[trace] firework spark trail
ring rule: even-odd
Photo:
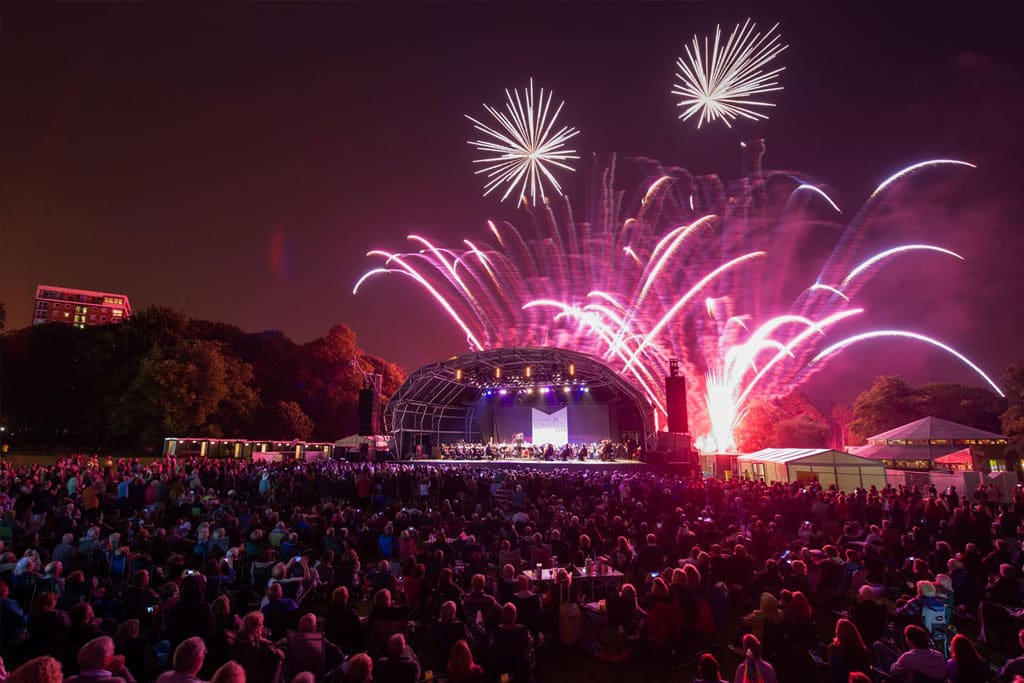
[[[886,337],[902,337],[924,342],[937,347],[955,357],[981,377],[1001,397],[1005,398],[1005,394],[999,387],[984,371],[965,356],[951,347],[935,339],[913,332],[901,330],[877,330],[852,336],[842,340],[828,347],[815,356],[810,363],[812,365],[825,358],[852,345],[863,341]]]
[[[923,244],[910,244],[891,248],[874,255],[857,266],[847,275],[840,285],[841,288],[845,288],[859,275],[881,261],[892,256],[916,250],[924,250],[937,252],[952,256],[962,261],[965,259],[962,256],[950,250],[938,246]]]
[[[862,333],[820,352],[833,328],[848,324],[864,310],[854,307],[857,291],[896,256],[925,250],[961,257],[939,246],[910,244],[891,248],[864,258],[857,248],[874,212],[894,185],[921,169],[954,162],[943,160],[916,164],[886,180],[819,258],[822,269],[807,281],[805,271],[773,270],[805,247],[800,240],[816,224],[832,226],[838,209],[833,202],[809,201],[824,196],[806,176],[770,171],[726,185],[714,176],[692,177],[683,169],[668,175],[659,167],[634,216],[621,216],[622,193],[614,188],[614,161],[595,177],[591,222],[573,223],[566,199],[539,207],[521,206],[530,223],[523,228],[490,222],[488,240],[466,240],[462,249],[450,249],[417,235],[410,238],[425,249],[414,253],[369,252],[385,262],[361,276],[354,289],[361,292],[373,277],[396,272],[410,278],[430,295],[465,333],[470,348],[555,345],[600,357],[635,383],[650,398],[658,421],[665,415],[662,377],[668,374],[668,359],[678,358],[691,387],[705,387],[689,394],[693,430],[711,448],[728,448],[751,400],[781,398],[825,365],[828,358],[863,339],[914,335],[893,330]],[[763,184],[782,175],[796,181],[787,197],[772,201]],[[765,262],[771,256],[770,283],[761,283],[745,264]],[[786,291],[799,293],[790,301],[778,295]],[[966,363],[963,354],[941,345]]]
[[[899,182],[926,170],[934,170],[944,166],[956,166],[973,169],[975,165],[964,161],[949,159],[931,159],[912,164],[896,172],[879,184],[845,230],[842,237],[831,253],[816,281],[823,283],[839,283],[851,270],[859,248],[885,200],[888,190]]]

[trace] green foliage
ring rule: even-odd
[[[1008,406],[1001,416],[1002,433],[1008,436],[1019,438],[1024,436],[1024,360],[1009,366],[1004,370],[1002,386],[1007,395]]]
[[[831,435],[831,428],[826,422],[817,420],[809,415],[802,415],[776,423],[773,431],[774,441],[779,447],[788,448],[828,448]]]
[[[880,376],[869,389],[861,393],[855,401],[853,410],[854,419],[850,424],[851,435],[859,439],[864,439],[870,436],[913,421],[922,417],[918,412],[914,389],[904,380],[897,376]]]
[[[795,392],[775,401],[759,400],[751,405],[736,431],[737,445],[741,452],[753,452],[767,447],[790,448],[807,448],[828,447],[832,431],[828,420],[810,401],[805,395]]]
[[[999,432],[999,414],[1005,410],[1006,404],[998,395],[984,388],[956,384],[934,383],[913,387],[897,375],[878,377],[870,388],[859,395],[854,404],[854,420],[849,424],[852,437],[861,440],[924,417],[935,417],[989,431]]]
[[[166,435],[241,436],[288,439],[317,437],[328,441],[355,432],[357,399],[364,372],[381,372],[385,398],[394,392],[405,378],[399,366],[366,354],[357,347],[355,334],[344,325],[335,326],[323,337],[300,346],[276,331],[249,333],[224,323],[190,320],[178,311],[155,307],[142,310],[125,323],[84,329],[53,323],[12,331],[0,336],[0,352],[5,363],[0,378],[3,420],[15,447],[81,449],[85,450],[155,448]]]
[[[751,404],[735,433],[738,449],[742,452],[748,453],[775,446],[772,440],[774,427],[777,423],[786,418],[785,413],[775,403],[765,400],[757,400]]]
[[[932,416],[1000,434],[1001,429],[999,416],[1006,408],[1006,400],[986,388],[944,383],[932,383],[917,387],[915,391],[915,399],[919,413],[923,416]]]
[[[303,440],[307,440],[312,436],[314,429],[314,423],[296,402],[279,400],[268,410],[267,423],[270,432],[263,436],[270,438],[277,438]]]

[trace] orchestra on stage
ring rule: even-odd
[[[477,443],[462,441],[437,446],[432,456],[448,460],[533,460],[537,461],[564,462],[574,461],[581,462],[593,461],[610,462],[635,459],[640,455],[638,445],[631,441],[615,443],[607,439],[600,442],[590,443],[567,444],[557,447],[553,444],[533,444],[525,442],[524,435],[520,433],[515,435],[512,442],[497,442]],[[430,457],[429,455],[417,452],[418,457]]]

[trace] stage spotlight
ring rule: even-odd
[[[493,392],[490,390],[488,390],[484,392],[484,396],[489,398],[492,394]]]
[[[571,392],[571,388],[568,386],[564,386],[563,388],[563,392],[567,394]]]
[[[533,390],[532,388],[528,388],[526,391],[526,392],[528,395],[532,395],[533,394]]]
[[[589,387],[583,387],[583,392],[585,393],[589,393],[590,391]]]
[[[499,395],[505,396],[509,392],[505,389],[501,389],[500,391],[499,389]]]

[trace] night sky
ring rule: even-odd
[[[345,321],[367,350],[411,369],[466,350],[464,338],[417,289],[397,278],[377,280],[352,297],[352,283],[375,263],[364,256],[369,248],[408,249],[406,234],[419,231],[452,244],[485,235],[487,219],[518,219],[513,204],[481,197],[481,180],[473,174],[472,127],[462,114],[481,114],[481,103],[502,104],[504,87],[524,87],[531,76],[566,100],[563,118],[582,132],[573,142],[584,158],[610,153],[643,156],[732,180],[740,174],[740,140],[766,137],[765,167],[803,171],[823,181],[850,218],[880,180],[910,163],[936,157],[971,160],[979,170],[940,170],[912,183],[874,237],[878,248],[919,240],[962,252],[966,263],[921,254],[890,264],[861,294],[873,326],[906,328],[951,342],[993,376],[1024,355],[1024,165],[1024,42],[1019,35],[1023,10],[1013,4],[824,3],[804,4],[256,4],[197,9],[170,5],[113,3],[6,7],[0,16],[0,208],[0,297],[6,305],[8,329],[29,325],[35,286],[40,283],[127,293],[135,309],[156,303],[251,330],[280,329],[302,343]],[[671,89],[675,60],[691,35],[731,27],[749,15],[764,29],[779,20],[785,42],[783,85],[768,123],[697,127],[678,121]],[[901,373],[913,381],[981,381],[939,351],[907,341],[887,341],[850,349],[808,388],[848,399],[879,373]],[[586,163],[565,183],[569,196],[583,191]]]

